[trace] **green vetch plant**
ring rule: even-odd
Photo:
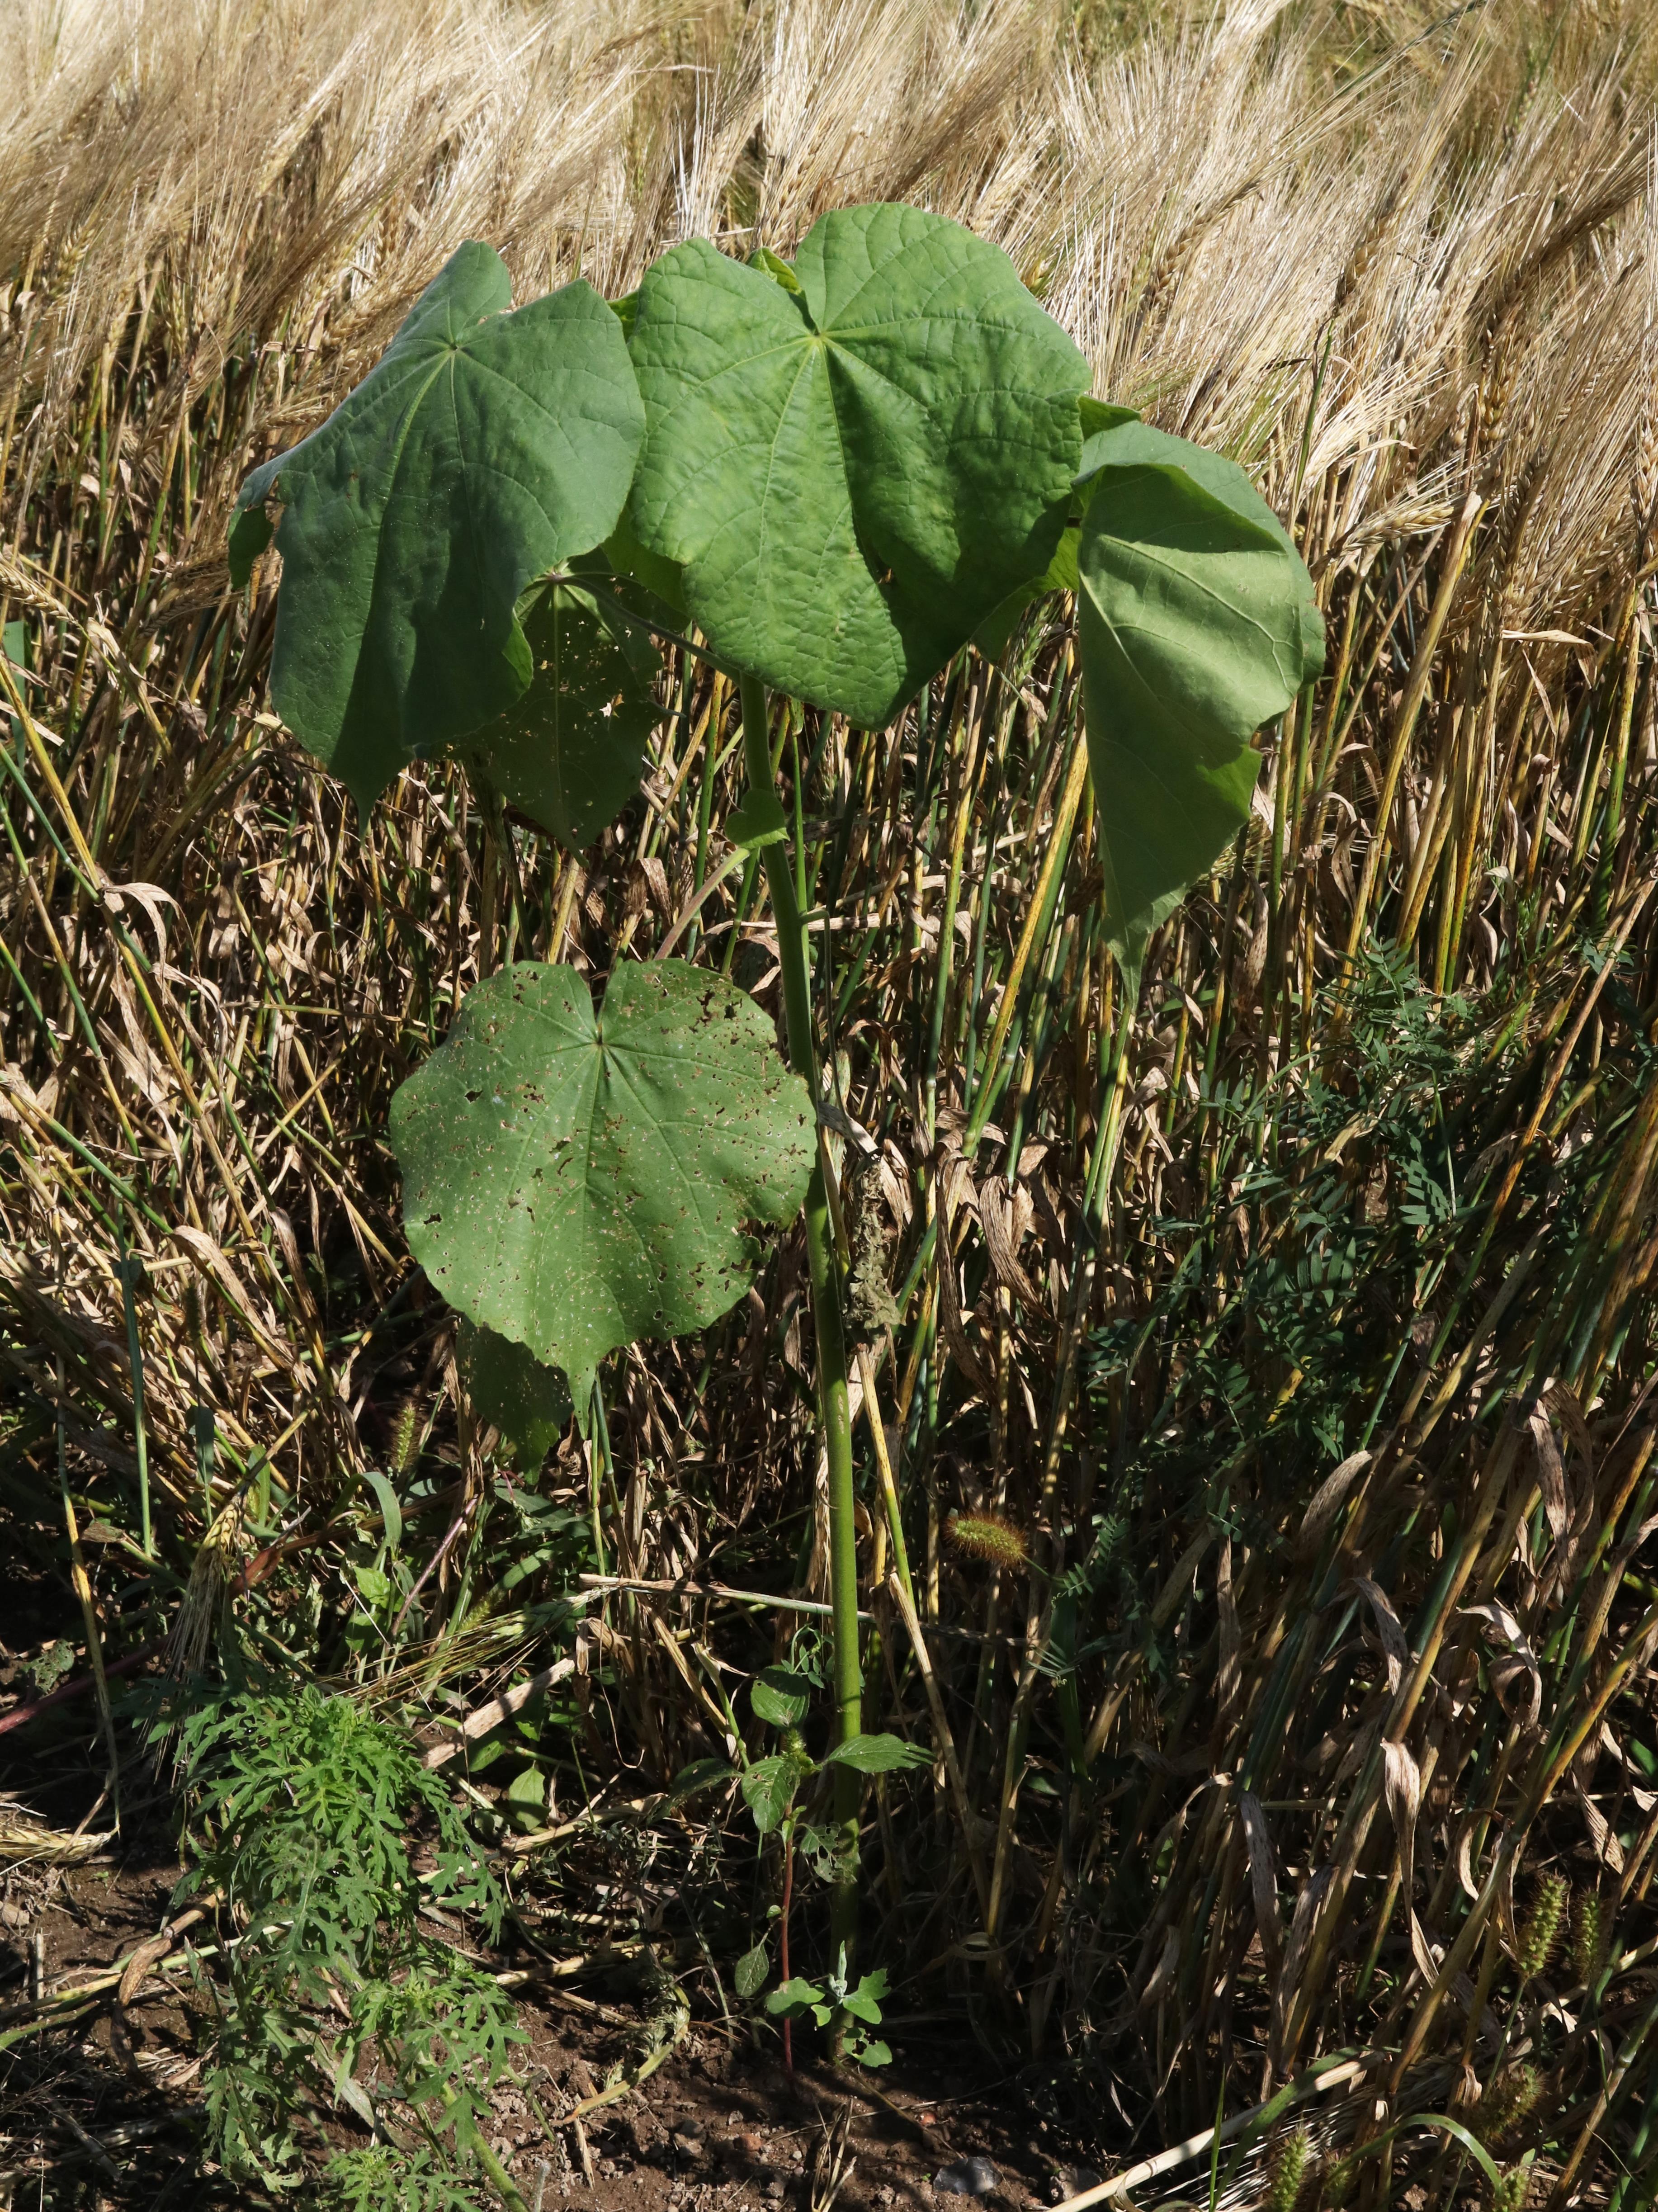
[[[270,689],[284,720],[367,805],[407,761],[445,750],[464,758],[496,811],[504,795],[578,850],[624,803],[653,720],[659,640],[708,659],[738,685],[748,795],[726,827],[763,870],[781,970],[787,1068],[760,1012],[731,984],[674,959],[617,966],[598,1006],[574,969],[519,963],[479,984],[442,1045],[397,1095],[392,1118],[410,1246],[451,1304],[481,1333],[468,1358],[478,1409],[510,1436],[559,1404],[534,1369],[562,1370],[583,1425],[593,1419],[599,1363],[630,1341],[701,1328],[730,1308],[754,1277],[762,1229],[803,1216],[829,1486],[835,1956],[853,1955],[859,1797],[884,1739],[864,1737],[844,1291],[829,1157],[814,1127],[822,1102],[801,855],[776,781],[803,706],[883,730],[972,641],[1000,652],[1028,605],[1054,592],[1074,592],[1109,940],[1132,982],[1152,925],[1247,817],[1257,763],[1250,742],[1321,665],[1322,634],[1306,574],[1287,536],[1237,468],[1090,398],[1090,366],[999,251],[954,222],[909,207],[876,204],[825,214],[788,261],[766,251],[742,264],[700,239],[667,252],[613,310],[581,283],[509,313],[507,271],[487,246],[464,245],[421,297],[381,362],[315,434],[246,480],[230,529],[237,581],[273,539],[283,562]],[[744,1778],[751,1809],[785,1818],[794,1785],[763,1759]]]

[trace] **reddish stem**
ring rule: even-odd
[[[793,1836],[791,1828],[785,1835],[785,1859],[781,1916],[780,1961],[782,1979],[786,1984],[791,1978],[789,1938],[793,1875]],[[793,2076],[791,2021],[786,2017],[782,2022],[782,2038],[786,2069],[792,2081]]]

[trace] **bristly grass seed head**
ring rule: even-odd
[[[1505,2172],[1491,2193],[1491,2212],[1524,2212],[1529,2199],[1532,2169],[1531,2160],[1527,2158]]]
[[[393,1437],[392,1458],[394,1473],[405,1476],[411,1471],[418,1456],[421,1440],[422,1411],[417,1395],[411,1394],[399,1407]]]
[[[1487,2147],[1497,2147],[1514,2136],[1538,2103],[1541,2094],[1541,2081],[1535,2066],[1526,2064],[1509,2068],[1483,2095],[1476,2110],[1474,2125],[1477,2132]]]
[[[1311,2140],[1305,2127],[1296,2130],[1280,2146],[1274,2163],[1272,2182],[1266,2202],[1266,2212],[1295,2212],[1308,2172],[1310,2159]]]
[[[1521,1932],[1517,1969],[1522,1984],[1530,1984],[1546,1971],[1561,1933],[1570,1893],[1570,1883],[1561,1875],[1547,1873],[1540,1878],[1530,1911]]]
[[[1007,1520],[988,1514],[952,1515],[944,1527],[947,1539],[956,1547],[995,1565],[1015,1569],[1023,1565],[1028,1558],[1028,1540],[1024,1533]]]
[[[1594,1983],[1604,1965],[1607,1948],[1606,1921],[1602,1900],[1597,1889],[1582,1889],[1576,1893],[1573,1905],[1570,1955],[1576,1978],[1587,1985]]]

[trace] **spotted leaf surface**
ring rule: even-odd
[[[750,1282],[760,1255],[752,1226],[786,1223],[800,1206],[815,1150],[809,1095],[778,1055],[770,1022],[740,990],[684,962],[624,964],[611,975],[601,1011],[575,969],[531,963],[503,969],[472,990],[444,1044],[399,1090],[392,1105],[391,1137],[403,1170],[405,1225],[411,1249],[438,1289],[460,1311],[566,1371],[580,1406],[605,1353],[641,1337],[665,1338],[705,1325],[728,1310]]]

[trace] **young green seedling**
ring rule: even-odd
[[[666,253],[614,310],[582,283],[509,313],[507,271],[487,246],[464,245],[417,302],[380,363],[317,433],[248,478],[231,523],[231,574],[240,585],[274,535],[283,564],[270,688],[284,720],[367,806],[408,760],[447,750],[571,848],[581,849],[627,800],[653,720],[660,638],[703,655],[739,682],[749,793],[726,830],[761,855],[779,939],[789,1068],[778,1062],[765,1018],[733,987],[677,960],[618,965],[598,1010],[575,970],[522,963],[483,981],[392,1111],[411,1249],[476,1329],[466,1358],[481,1411],[531,1453],[562,1403],[544,1369],[564,1370],[585,1423],[602,1358],[632,1340],[704,1327],[740,1297],[758,1264],[751,1224],[780,1226],[804,1209],[829,1494],[836,1956],[853,1940],[859,1778],[902,1762],[896,1739],[862,1736],[853,1485],[841,1269],[831,1232],[810,976],[786,811],[775,790],[769,690],[871,728],[886,727],[973,638],[993,658],[1033,599],[1073,591],[1111,942],[1132,981],[1151,929],[1247,817],[1256,772],[1251,738],[1322,665],[1322,633],[1306,572],[1281,527],[1236,467],[1088,398],[1089,365],[997,249],[939,216],[878,205],[822,217],[790,263],[763,251],[744,265],[697,240]],[[749,1769],[743,1788],[762,1830],[785,1819],[811,1762],[789,1747]]]
[[[867,1776],[931,1765],[929,1753],[889,1734],[858,1735],[835,1744],[821,1765],[807,1753],[801,1730],[822,1676],[814,1656],[798,1639],[790,1666],[764,1668],[750,1686],[750,1704],[756,1717],[780,1732],[780,1749],[751,1763],[742,1774],[741,1790],[761,1838],[776,1832],[782,1845],[784,1874],[780,1922],[781,1986],[767,1998],[767,2011],[781,2021],[786,2060],[793,2070],[790,2022],[811,2010],[821,2027],[835,2020],[842,2051],[872,2066],[890,2058],[887,2047],[870,2041],[864,2027],[880,2024],[878,1998],[886,1992],[885,1975],[865,1976],[850,1993],[846,1987],[847,1946],[837,1947],[838,1971],[821,1987],[790,1975],[790,1922],[793,1858],[797,1845],[836,1894],[856,1878],[855,1857],[848,1863],[844,1831],[804,1825],[798,1801],[803,1788],[824,1771]],[[739,1996],[753,1996],[765,1980],[770,1962],[763,1942],[738,1960],[736,1978]]]

